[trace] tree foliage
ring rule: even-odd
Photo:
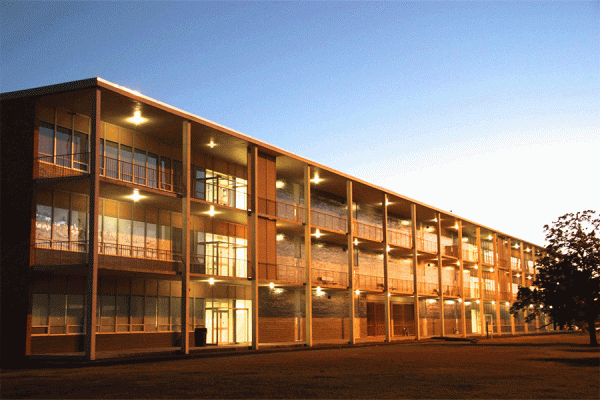
[[[515,314],[521,310],[527,310],[526,320],[530,321],[540,314],[548,314],[557,324],[588,323],[591,345],[598,345],[595,332],[595,324],[600,313],[600,219],[594,211],[587,210],[582,212],[568,213],[560,217],[550,225],[545,225],[544,229],[547,245],[541,257],[536,260],[537,275],[532,287],[520,287],[517,296],[517,301],[512,306],[510,312]]]

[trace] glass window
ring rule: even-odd
[[[66,333],[65,327],[66,307],[66,294],[49,294],[49,317],[50,333],[55,334],[59,334]]]
[[[181,329],[181,298],[179,297],[171,297],[171,306],[172,330],[177,331]]]
[[[116,297],[116,315],[117,331],[129,331],[129,296],[120,295]]]
[[[53,224],[54,236],[53,240],[60,242],[68,242],[69,238],[69,210],[61,208],[54,207],[53,212]]]
[[[165,190],[172,190],[171,183],[171,160],[165,157],[161,157],[160,162],[161,188]]]
[[[108,177],[117,179],[119,175],[118,152],[118,143],[106,140],[105,145],[104,151],[105,151],[104,157],[105,165],[105,175]]]
[[[80,132],[75,131],[73,135],[73,160],[74,164],[73,167],[80,170],[87,171],[88,167],[88,135]]]
[[[146,185],[146,154],[143,150],[136,149],[134,155],[134,167],[135,183]]]
[[[71,240],[74,241],[82,241],[82,242],[86,240],[87,218],[87,213],[81,211],[71,210],[70,228],[71,232]]]
[[[143,329],[146,331],[157,331],[157,297],[145,297],[145,317],[144,324],[145,328]]]
[[[204,169],[196,167],[195,169],[194,192],[194,197],[201,199],[205,199],[206,190],[205,186],[205,182],[206,176]]]
[[[120,178],[122,180],[131,182],[133,179],[133,167],[132,163],[133,159],[133,152],[130,146],[121,145],[119,155],[119,161],[121,173]]]
[[[130,310],[132,329],[134,331],[138,331],[143,329],[144,317],[144,297],[140,296],[131,296]]]
[[[148,186],[158,188],[158,157],[156,154],[148,153],[147,160],[147,177],[148,181],[147,184]]]
[[[116,307],[115,300],[115,296],[109,295],[98,296],[101,303],[100,318],[101,332],[114,332],[115,330]]]
[[[40,156],[44,155],[53,156],[54,154],[54,125],[47,123],[41,121],[39,128],[39,143],[38,152]],[[53,162],[52,158],[48,158],[43,161]]]
[[[147,223],[146,226],[146,249],[147,257],[153,258],[157,258],[157,224]]]
[[[46,241],[51,239],[52,209],[52,207],[50,206],[38,204],[36,210],[36,238],[42,240],[42,242]]]
[[[133,221],[133,232],[132,243],[133,249],[136,254],[133,255],[137,257],[142,257],[144,256],[143,252],[145,243],[145,223],[138,221]]]
[[[84,314],[83,305],[84,299],[83,295],[67,295],[67,317],[68,333],[79,333],[83,332],[83,324]]]
[[[118,221],[118,242],[120,251],[120,255],[131,256],[131,250],[132,226],[132,222],[131,220],[119,218]]]
[[[158,297],[158,323],[160,331],[165,331],[170,330],[170,310],[169,297]]]
[[[71,130],[61,127],[57,127],[56,132],[56,164],[66,167],[71,167]]]
[[[48,311],[49,299],[48,294],[41,294],[33,293],[32,314],[32,326],[47,326],[49,323],[49,315]]]

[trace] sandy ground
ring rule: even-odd
[[[588,337],[580,334],[549,335],[482,340],[478,343],[435,342],[265,353],[218,357],[145,362],[121,365],[55,367],[1,372],[2,399],[15,398],[490,398],[549,399],[600,398],[600,350],[587,347]]]

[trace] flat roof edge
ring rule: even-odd
[[[75,90],[90,88],[98,85],[98,77],[86,79],[51,85],[34,88],[2,93],[0,93],[0,100],[10,100],[30,97],[46,95]]]

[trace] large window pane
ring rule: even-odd
[[[74,168],[81,169],[79,170],[87,171],[88,167],[88,135],[80,132],[75,131],[73,135],[73,151],[74,155],[73,158],[74,164]]]
[[[105,176],[117,179],[119,175],[118,152],[118,144],[114,142],[106,140],[104,149],[105,153],[105,166],[104,164],[105,172]]]
[[[145,223],[138,221],[133,221],[133,232],[132,245],[136,254],[133,255],[139,257],[144,257],[143,251],[145,242]]]
[[[170,310],[169,297],[158,297],[158,320],[159,330],[163,331],[170,330]]]
[[[84,300],[83,295],[67,295],[67,323],[69,326],[68,333],[81,333],[83,330],[83,320],[84,316],[83,305]]]
[[[199,199],[205,199],[206,190],[205,185],[205,179],[206,175],[204,169],[196,167],[195,169],[194,192],[194,197],[198,198]]]
[[[32,315],[32,326],[47,326],[49,323],[49,312],[48,314],[49,299],[48,294],[38,294],[33,294]]]
[[[157,314],[157,297],[145,297],[145,314],[144,327],[145,325],[144,331],[157,331],[157,319],[156,321]]]
[[[168,190],[172,190],[171,171],[171,160],[165,157],[161,157],[160,161],[161,189]]]
[[[54,241],[65,242],[69,240],[69,210],[61,208],[55,207],[53,211],[53,217]]]
[[[119,218],[118,223],[118,244],[119,242],[120,255],[131,256],[131,247],[132,225],[132,221],[130,220]]]
[[[52,208],[52,206],[38,204],[36,211],[36,238],[42,240],[42,243],[47,240],[51,239]]]
[[[117,327],[117,331],[129,331],[129,296],[120,295],[116,297],[116,307]]]
[[[61,165],[65,167],[71,167],[71,130],[61,127],[57,127],[56,132],[56,164]]]
[[[54,126],[45,122],[41,122],[39,128],[39,146],[38,151],[40,156],[45,155],[54,156]],[[47,158],[43,161],[52,162],[54,161],[50,158]]]
[[[133,167],[132,163],[133,159],[133,155],[132,148],[128,146],[122,145],[120,147],[119,157],[121,172],[120,179],[122,180],[131,182],[133,179]]]
[[[108,295],[104,296],[100,296],[101,305],[100,318],[101,332],[114,332],[115,330],[116,307],[115,300],[115,296]]]
[[[146,153],[136,148],[134,155],[134,169],[135,183],[146,185]]]
[[[143,325],[144,321],[144,297],[140,296],[131,296],[130,310],[132,329],[133,331],[142,330]]]
[[[62,333],[66,333],[65,327],[66,307],[66,294],[49,294],[49,307],[50,313],[49,317],[50,333],[58,334]]]
[[[179,297],[171,297],[171,306],[172,330],[176,331],[181,329],[181,298]]]
[[[158,187],[158,156],[154,154],[148,153],[147,160],[147,178],[148,180],[147,185],[151,187]]]

